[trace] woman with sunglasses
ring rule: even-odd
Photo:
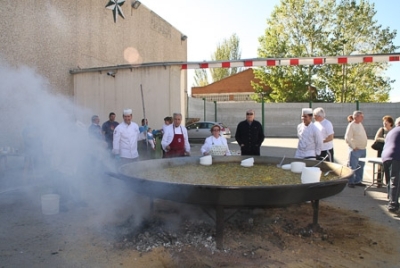
[[[213,125],[210,130],[212,135],[206,139],[202,147],[201,146],[201,151],[202,155],[231,155],[226,138],[220,135],[221,127],[218,125]]]

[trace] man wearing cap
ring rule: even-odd
[[[139,156],[137,149],[137,143],[139,139],[139,128],[137,124],[131,121],[132,119],[132,109],[125,109],[123,112],[123,122],[118,125],[114,130],[113,139],[113,148],[112,152],[115,154],[117,159],[120,158],[120,164],[123,164],[135,161],[137,161]]]
[[[188,135],[186,127],[181,126],[182,114],[180,113],[173,113],[173,123],[166,127],[161,143],[162,147],[165,152],[164,158],[171,158],[175,157],[190,156],[190,145],[188,139]]]
[[[321,134],[317,127],[313,124],[312,120],[313,116],[313,110],[310,108],[303,108],[302,111],[302,118],[301,116],[302,122],[297,127],[297,133],[299,140],[297,149],[295,154],[295,158],[310,159],[314,159],[321,154],[321,150],[323,141]]]
[[[350,154],[349,155],[349,165],[354,171],[355,169],[354,175],[350,177],[348,184],[349,188],[353,188],[356,186],[366,186],[362,182],[365,162],[359,160],[359,158],[363,158],[366,157],[366,148],[368,140],[367,135],[362,123],[364,118],[363,111],[353,111],[353,120],[347,127],[345,135],[345,140],[349,147]]]
[[[255,110],[247,110],[246,113],[246,120],[240,122],[237,127],[235,135],[235,138],[239,145],[241,149],[241,155],[253,155],[260,156],[260,148],[263,142],[265,137],[263,128],[260,122],[254,120],[255,116]]]

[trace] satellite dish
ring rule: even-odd
[[[141,2],[137,0],[132,0],[131,3],[131,7],[135,9],[138,9],[141,4]]]

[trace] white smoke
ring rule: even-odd
[[[103,220],[111,221],[118,209],[129,204],[128,200],[133,199],[133,192],[125,187],[124,183],[104,175],[106,171],[115,172],[115,163],[110,157],[110,153],[102,142],[94,141],[88,134],[88,129],[91,116],[97,112],[75,106],[70,97],[59,94],[57,90],[52,88],[48,81],[36,73],[33,69],[26,67],[15,68],[0,62],[0,122],[1,126],[0,137],[0,148],[13,147],[19,154],[15,161],[8,161],[9,166],[6,173],[0,174],[0,176],[13,176],[14,185],[7,185],[10,189],[21,188],[34,190],[41,189],[39,193],[32,193],[33,202],[40,202],[39,194],[54,193],[60,194],[61,201],[60,209],[72,210],[80,205],[94,207],[99,210],[95,221],[101,225]],[[28,145],[31,149],[30,153],[35,155],[36,160],[31,167],[24,166],[24,158],[28,152],[23,133],[27,129],[34,129],[34,138],[28,141]],[[76,118],[88,118],[87,122],[77,122]],[[0,194],[6,192],[5,186],[0,184]],[[103,207],[106,202],[108,207]]]
[[[0,78],[2,82],[0,86],[0,109],[2,116],[0,120],[2,126],[0,146],[6,146],[17,147],[22,154],[26,148],[24,148],[23,131],[27,126],[34,128],[37,138],[37,142],[42,144],[41,148],[37,148],[39,153],[43,153],[43,160],[50,165],[60,158],[79,161],[83,154],[89,153],[90,141],[87,134],[87,130],[81,124],[75,120],[77,114],[88,114],[88,111],[75,107],[72,101],[66,97],[55,93],[56,91],[51,89],[47,80],[37,74],[31,69],[26,67],[22,67],[15,69],[3,64],[0,67]]]

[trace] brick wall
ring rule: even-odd
[[[251,81],[258,82],[260,81],[254,77],[254,73],[252,67],[246,70],[226,78],[203,87],[192,87],[192,96],[195,97],[198,95],[213,94],[230,94],[234,95],[236,93],[245,93],[254,94],[254,90],[251,85]]]

